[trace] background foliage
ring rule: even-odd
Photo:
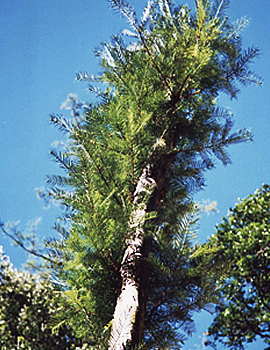
[[[68,350],[73,350],[78,349],[82,345],[82,341],[75,337],[74,333],[70,328],[63,325],[59,328],[57,332],[53,333],[50,324],[52,318],[59,309],[59,301],[62,295],[52,285],[36,275],[32,275],[26,272],[20,272],[13,268],[8,258],[0,245],[0,348],[3,350],[20,349],[35,350],[47,350],[51,349]]]
[[[235,208],[231,209],[228,216],[217,228],[216,234],[211,239],[210,244],[213,244],[218,250],[218,259],[222,260],[228,267],[227,273],[219,280],[219,288],[224,298],[224,304],[217,308],[218,314],[209,330],[209,333],[215,341],[219,341],[234,349],[244,349],[245,342],[252,342],[257,337],[261,337],[266,343],[270,342],[270,251],[270,189],[269,185],[264,185],[261,189],[257,190],[254,195],[249,196],[243,200],[236,204]]]

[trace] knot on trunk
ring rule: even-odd
[[[141,256],[142,239],[138,237],[133,238],[135,239],[128,239],[127,242],[127,248],[126,248],[124,256],[122,260],[121,267],[120,271],[123,278],[126,279],[130,279],[128,278],[134,277],[136,268],[136,262]]]
[[[138,202],[141,197],[145,198],[145,195],[151,194],[151,193],[153,189],[156,185],[156,181],[152,178],[150,169],[150,165],[147,165],[144,169],[142,174],[137,184],[136,189],[134,193],[134,203]]]

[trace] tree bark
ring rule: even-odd
[[[128,343],[133,343],[132,338],[136,314],[140,304],[139,290],[140,282],[140,271],[143,249],[144,237],[144,225],[147,212],[147,202],[146,198],[150,196],[151,192],[156,185],[154,180],[150,176],[150,172],[149,167],[146,167],[143,172],[137,184],[136,190],[134,194],[134,210],[131,216],[128,235],[126,242],[126,247],[121,266],[122,286],[121,291],[116,304],[112,326],[111,336],[109,342],[109,350],[123,350]]]
[[[150,273],[149,258],[152,248],[152,236],[145,231],[145,220],[148,213],[153,212],[157,210],[161,200],[165,196],[164,183],[166,175],[175,158],[176,154],[171,153],[163,156],[160,163],[153,166],[148,165],[144,170],[137,184],[136,190],[134,194],[134,204],[135,208],[130,221],[128,236],[126,242],[126,248],[121,266],[122,286],[120,294],[117,300],[112,326],[112,330],[109,345],[109,350],[123,350],[129,343],[132,347],[138,345],[142,342],[146,313],[146,309],[149,292],[149,281]]]

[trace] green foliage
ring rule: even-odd
[[[212,311],[212,305],[220,302],[215,287],[214,270],[209,263],[208,257],[211,253],[203,250],[201,246],[194,243],[198,227],[199,211],[196,205],[190,207],[188,213],[175,223],[168,221],[156,232],[153,247],[153,253],[150,259],[151,264],[150,291],[145,329],[145,343],[146,349],[152,348],[157,344],[163,349],[173,348],[181,346],[186,338],[186,335],[190,335],[196,330],[193,318],[193,314],[203,309],[207,311]]]
[[[233,349],[244,349],[244,343],[254,341],[257,337],[261,337],[266,343],[270,344],[270,309],[269,305],[270,297],[270,254],[269,250],[270,244],[270,219],[269,215],[270,205],[270,186],[264,185],[262,188],[238,203],[235,207],[217,228],[217,231],[210,241],[219,252],[219,259],[227,263],[228,269],[226,276],[219,281],[219,287],[225,300],[225,304],[217,308],[218,313],[209,330],[209,333],[215,341],[219,340]]]
[[[49,326],[51,320],[58,307],[61,294],[50,284],[37,277],[24,272],[20,272],[13,268],[8,258],[0,246],[0,346],[2,350],[18,349],[37,350],[61,349],[66,350],[78,349],[82,344],[81,340],[75,337],[74,331],[67,327],[60,327],[58,331],[53,334]]]

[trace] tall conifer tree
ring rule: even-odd
[[[238,92],[237,83],[246,84],[259,81],[249,70],[249,64],[258,53],[257,47],[242,51],[240,31],[246,24],[245,19],[231,25],[223,12],[229,1],[216,1],[196,0],[196,12],[192,13],[185,7],[174,7],[170,1],[149,1],[140,20],[138,20],[132,6],[123,0],[110,0],[112,7],[128,19],[131,28],[114,37],[110,43],[105,43],[97,54],[102,60],[103,74],[96,78],[84,73],[79,78],[105,83],[105,90],[91,87],[100,97],[100,102],[87,108],[84,114],[68,122],[61,117],[53,116],[52,121],[69,133],[72,140],[72,148],[70,154],[55,154],[56,159],[68,170],[68,177],[59,181],[71,186],[74,191],[70,194],[54,188],[54,192],[70,209],[71,227],[64,240],[68,252],[79,261],[64,264],[71,282],[77,289],[78,279],[75,270],[80,262],[86,269],[85,262],[89,263],[87,295],[91,298],[98,327],[103,327],[112,317],[112,306],[116,300],[109,344],[110,349],[123,349],[128,343],[134,346],[144,342],[152,344],[159,325],[151,325],[154,316],[159,315],[163,323],[162,328],[175,337],[174,331],[176,324],[190,317],[181,309],[181,296],[176,288],[184,289],[181,276],[174,282],[175,275],[179,272],[184,253],[183,221],[190,211],[190,200],[192,192],[204,185],[203,172],[213,167],[212,153],[226,165],[230,160],[226,152],[227,145],[250,140],[251,134],[245,129],[231,133],[233,123],[230,111],[215,105],[219,94],[224,91],[233,99]],[[193,297],[201,308],[209,302],[207,297],[202,301],[193,293]],[[205,281],[192,282],[203,295]],[[168,269],[160,274],[158,269]],[[176,251],[169,257],[169,250]]]
[[[258,48],[243,50],[240,32],[247,23],[244,19],[231,24],[225,14],[228,0],[196,0],[194,13],[185,6],[176,7],[168,0],[149,1],[139,21],[132,6],[124,0],[109,0],[111,6],[129,21],[131,28],[112,38],[111,42],[103,43],[96,55],[101,59],[103,71],[98,78],[86,73],[78,73],[78,79],[91,82],[90,90],[99,97],[96,103],[86,107],[82,106],[75,97],[69,98],[74,118],[68,120],[62,116],[53,115],[51,121],[69,134],[70,146],[63,151],[51,151],[55,159],[66,172],[66,176],[50,176],[48,195],[60,201],[67,208],[56,228],[62,235],[62,240],[51,240],[48,245],[62,264],[54,271],[70,285],[65,297],[71,302],[65,316],[78,332],[85,333],[91,345],[117,350],[141,345],[150,348],[166,349],[180,346],[184,338],[179,329],[190,333],[192,329],[192,313],[216,302],[214,270],[207,270],[202,261],[203,257],[197,259],[200,249],[191,243],[197,218],[197,208],[192,202],[192,194],[204,186],[204,171],[214,168],[215,156],[226,165],[230,162],[226,149],[231,144],[250,141],[252,137],[247,129],[231,132],[233,124],[231,112],[216,103],[221,92],[236,98],[239,84],[259,83],[259,79],[249,70],[249,65],[258,54]]]

